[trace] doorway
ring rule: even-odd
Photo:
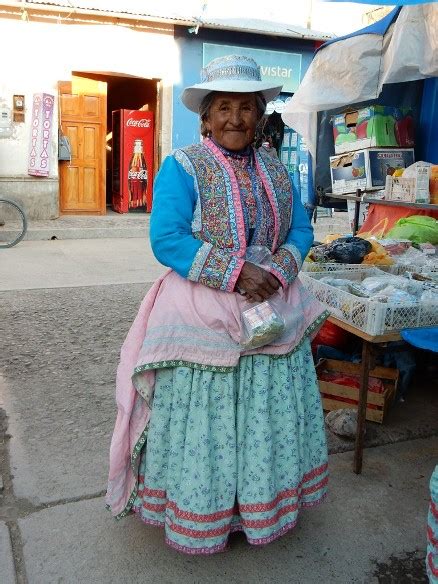
[[[80,158],[82,151],[72,147],[72,161],[60,162],[60,214],[104,214],[112,205],[112,111],[122,109],[153,111],[155,120],[153,177],[157,171],[160,158],[159,128],[161,124],[161,110],[160,106],[161,84],[159,79],[147,79],[121,75],[101,73],[89,73],[72,71],[72,78],[86,80],[90,83],[94,83],[106,89],[104,99],[105,110],[101,132],[98,137],[99,143],[97,147],[99,154],[99,160],[95,163],[100,166],[99,172],[101,177],[99,183],[98,192],[88,196],[97,200],[85,208],[81,201],[71,202],[81,188],[81,175],[71,170],[81,164]],[[61,96],[61,84],[66,82],[60,82],[60,116],[61,128],[71,141],[75,139],[75,135],[69,136],[65,107],[66,99]],[[145,212],[145,208],[141,207],[130,212]]]

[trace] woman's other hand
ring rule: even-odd
[[[245,262],[236,283],[236,288],[243,293],[250,302],[259,302],[269,299],[280,287],[280,283],[277,278],[262,268],[249,262]]]

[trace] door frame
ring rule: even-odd
[[[60,215],[93,215],[98,216],[106,214],[106,136],[107,122],[106,118],[107,102],[106,94],[102,100],[103,107],[102,112],[103,122],[100,126],[100,132],[98,153],[100,154],[100,163],[98,177],[98,188],[97,209],[93,211],[85,210],[62,210],[61,205],[62,190],[61,171],[60,165],[65,164],[70,165],[70,161],[58,161],[59,205],[59,209]],[[69,81],[58,81],[57,85],[58,103],[58,112],[59,128],[62,132],[63,122],[63,118],[61,106],[61,88],[64,84],[68,84],[72,85],[75,76],[73,75]],[[85,119],[79,119],[75,121],[82,123],[93,123]],[[86,73],[77,77],[88,79]],[[89,81],[94,81],[91,77]],[[64,116],[64,121],[67,121]]]

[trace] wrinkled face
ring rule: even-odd
[[[209,111],[208,116],[205,122],[206,127],[211,133],[212,138],[219,144],[228,150],[235,151],[241,150],[253,142],[255,135],[258,118],[258,112],[256,102],[256,98],[254,93],[218,93],[213,99]]]

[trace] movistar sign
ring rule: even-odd
[[[251,57],[260,65],[262,81],[271,81],[283,86],[282,91],[293,93],[297,90],[300,83],[301,75],[301,67],[302,55],[300,54],[261,49],[248,48],[237,46],[223,45],[203,43],[203,67],[215,58],[232,54],[239,54],[244,56]]]

